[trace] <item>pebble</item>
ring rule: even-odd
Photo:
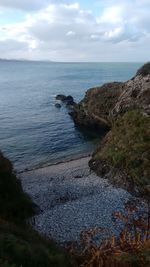
[[[34,202],[40,207],[41,213],[35,216],[35,223],[34,227],[43,234],[52,238],[59,243],[74,241],[79,241],[81,232],[95,226],[107,228],[115,234],[117,231],[116,227],[113,223],[112,216],[113,211],[122,211],[125,203],[132,197],[129,193],[122,189],[113,187],[108,181],[90,172],[88,165],[89,157],[84,157],[86,158],[79,159],[42,168],[31,171],[23,172],[20,176],[24,190],[29,194]]]

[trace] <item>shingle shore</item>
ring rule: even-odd
[[[42,212],[35,216],[35,227],[40,232],[49,236],[59,242],[78,241],[81,231],[82,231],[95,226],[105,227],[110,229],[115,232],[116,228],[112,221],[112,214],[114,211],[123,209],[125,202],[131,197],[129,193],[124,190],[119,188],[115,188],[105,179],[100,178],[90,171],[88,165],[89,157],[75,160],[68,162],[50,166],[43,168],[25,172],[20,175],[22,181],[23,189],[30,195],[33,200],[40,208]]]

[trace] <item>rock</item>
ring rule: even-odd
[[[69,101],[67,101],[66,106],[69,107],[73,107],[77,104],[73,101],[71,100]]]
[[[130,80],[126,82],[114,82],[105,84],[100,87],[92,88],[87,91],[83,100],[75,106],[73,110],[70,114],[73,119],[75,124],[83,128],[88,128],[94,130],[110,129],[117,117],[122,116],[126,112],[130,110],[138,109],[142,109],[146,114],[150,114],[150,62],[141,67],[137,72],[136,76]]]
[[[56,108],[61,108],[61,104],[57,103],[55,105]]]
[[[61,101],[65,104],[66,104],[67,107],[71,107],[72,109],[73,105],[74,107],[76,103],[74,101],[73,97],[70,95],[67,96],[63,95],[59,94],[61,95],[57,95],[56,98],[56,100],[60,100]]]
[[[136,76],[140,75],[145,76],[149,74],[150,74],[150,62],[149,62],[145,64],[137,71]]]
[[[74,102],[74,101],[73,97],[69,95],[68,97],[67,95],[63,101],[66,102]]]
[[[82,128],[87,128],[93,131],[102,131],[103,129],[110,130],[92,156],[92,158],[89,163],[90,168],[96,172],[100,176],[107,178],[116,185],[120,186],[134,192],[142,192],[144,186],[150,186],[149,176],[150,178],[150,165],[148,151],[149,153],[149,138],[150,116],[150,63],[147,63],[137,71],[136,75],[131,79],[125,82],[119,82],[107,83],[99,87],[89,89],[86,93],[84,98],[80,103],[75,105],[73,109],[70,113],[76,125]]]
[[[66,96],[61,94],[59,94],[56,96],[56,100],[64,101],[66,98]]]
[[[109,83],[102,85],[104,86],[89,89],[86,93],[85,97],[84,98],[80,103],[75,106],[71,114],[70,114],[77,125],[84,128],[88,128],[92,130],[94,129],[95,130],[110,129],[111,125],[111,120],[110,113],[112,108],[114,108],[124,87],[124,84],[119,82],[115,82],[113,83]]]
[[[137,73],[141,73],[137,75],[134,78],[124,83],[124,89],[121,94],[115,106],[111,111],[111,116],[113,117],[117,117],[121,115],[130,110],[139,109],[143,110],[145,113],[150,114],[150,73],[146,75],[143,76],[143,73],[141,76],[142,71],[142,67]]]

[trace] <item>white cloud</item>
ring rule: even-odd
[[[66,34],[66,36],[75,36],[77,34],[73,31],[68,31]]]
[[[31,7],[40,8],[40,3],[50,4],[43,8],[33,13],[28,12],[24,21],[19,23],[13,23],[1,26],[0,28],[0,38],[1,42],[0,49],[0,58],[6,54],[3,51],[9,49],[9,57],[20,57],[21,52],[22,50],[22,57],[37,59],[46,59],[67,61],[94,60],[104,60],[109,56],[109,60],[121,60],[129,54],[132,59],[134,55],[131,57],[131,53],[135,53],[140,58],[141,53],[140,46],[145,48],[145,59],[146,57],[146,51],[149,51],[148,43],[150,31],[149,0],[143,0],[143,4],[137,0],[124,2],[120,0],[116,4],[116,0],[108,0],[105,2],[105,6],[100,15],[97,17],[88,10],[82,10],[81,6],[77,2],[68,4],[57,1],[44,0],[44,3],[40,0],[24,1],[17,0],[11,1],[5,0],[0,0],[0,5],[7,5],[19,8]],[[11,44],[15,46],[20,45],[18,55],[16,50],[11,52],[9,48]],[[4,48],[4,42],[8,42],[5,49]],[[124,50],[122,54],[122,49]]]

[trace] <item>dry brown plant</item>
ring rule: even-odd
[[[117,226],[118,224],[118,219],[123,225],[121,232],[118,236],[112,235],[108,238],[103,241],[99,244],[97,244],[95,237],[99,235],[106,234],[110,234],[108,230],[96,227],[89,229],[81,233],[80,248],[76,249],[73,245],[70,249],[70,251],[76,259],[76,265],[82,267],[130,267],[134,266],[139,267],[150,267],[150,209],[149,200],[147,201],[141,210],[141,206],[136,202],[128,202],[125,208],[124,212],[116,212],[112,215]]]

